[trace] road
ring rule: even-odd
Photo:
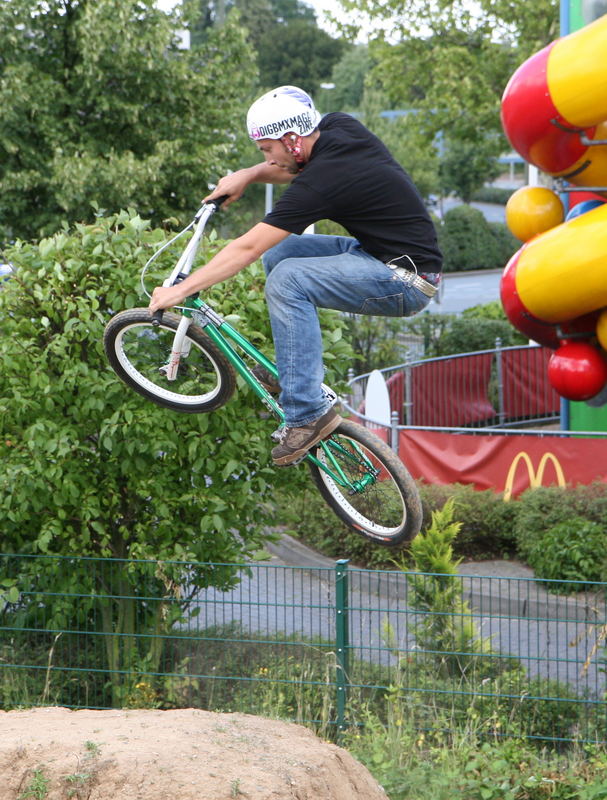
[[[439,294],[430,303],[427,310],[433,313],[459,313],[470,307],[499,300],[499,287],[502,270],[480,270],[461,273],[446,273],[443,277],[443,285]]]

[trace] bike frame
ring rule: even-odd
[[[165,371],[169,381],[176,376],[181,358],[187,357],[189,349],[186,337],[188,328],[193,322],[200,326],[230,362],[238,373],[272,414],[283,423],[284,413],[276,400],[256,379],[236,348],[240,350],[270,372],[274,377],[278,378],[278,372],[274,363],[196,294],[187,298],[180,309],[183,315],[175,334],[170,358]],[[361,492],[371,483],[375,482],[378,471],[357,446],[358,458],[365,462],[365,474],[358,480],[353,482],[348,479],[331,451],[337,451],[351,459],[351,454],[333,439],[318,442],[329,463],[324,463],[309,452],[304,458],[326,473],[341,487],[353,494]],[[190,273],[207,222],[220,205],[213,202],[201,207],[193,219],[194,233],[171,273],[163,283],[165,287],[173,285]]]

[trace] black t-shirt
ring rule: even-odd
[[[412,258],[420,272],[440,272],[443,260],[437,242],[436,231],[419,193],[409,176],[391,155],[383,143],[357,120],[345,113],[329,113],[319,122],[320,135],[313,147],[310,159],[263,220],[266,224],[300,235],[308,225],[327,219],[337,222],[359,241],[365,251],[384,262],[407,255]],[[409,259],[403,259],[397,263],[410,269]]]

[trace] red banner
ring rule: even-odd
[[[531,486],[589,484],[597,480],[607,482],[607,442],[603,439],[487,434],[460,434],[406,429],[399,431],[399,455],[413,476],[429,483],[445,484],[456,483],[472,484],[479,490],[490,488],[505,494],[505,499],[519,494]]]

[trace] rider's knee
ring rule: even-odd
[[[287,297],[294,294],[299,294],[299,282],[297,278],[301,270],[301,264],[295,259],[286,258],[273,265],[267,276],[265,284],[265,293],[268,301],[275,301],[279,302]]]
[[[279,263],[286,259],[291,257],[293,246],[297,244],[297,236],[292,234],[267,251],[262,256],[262,264],[267,275],[269,275]]]

